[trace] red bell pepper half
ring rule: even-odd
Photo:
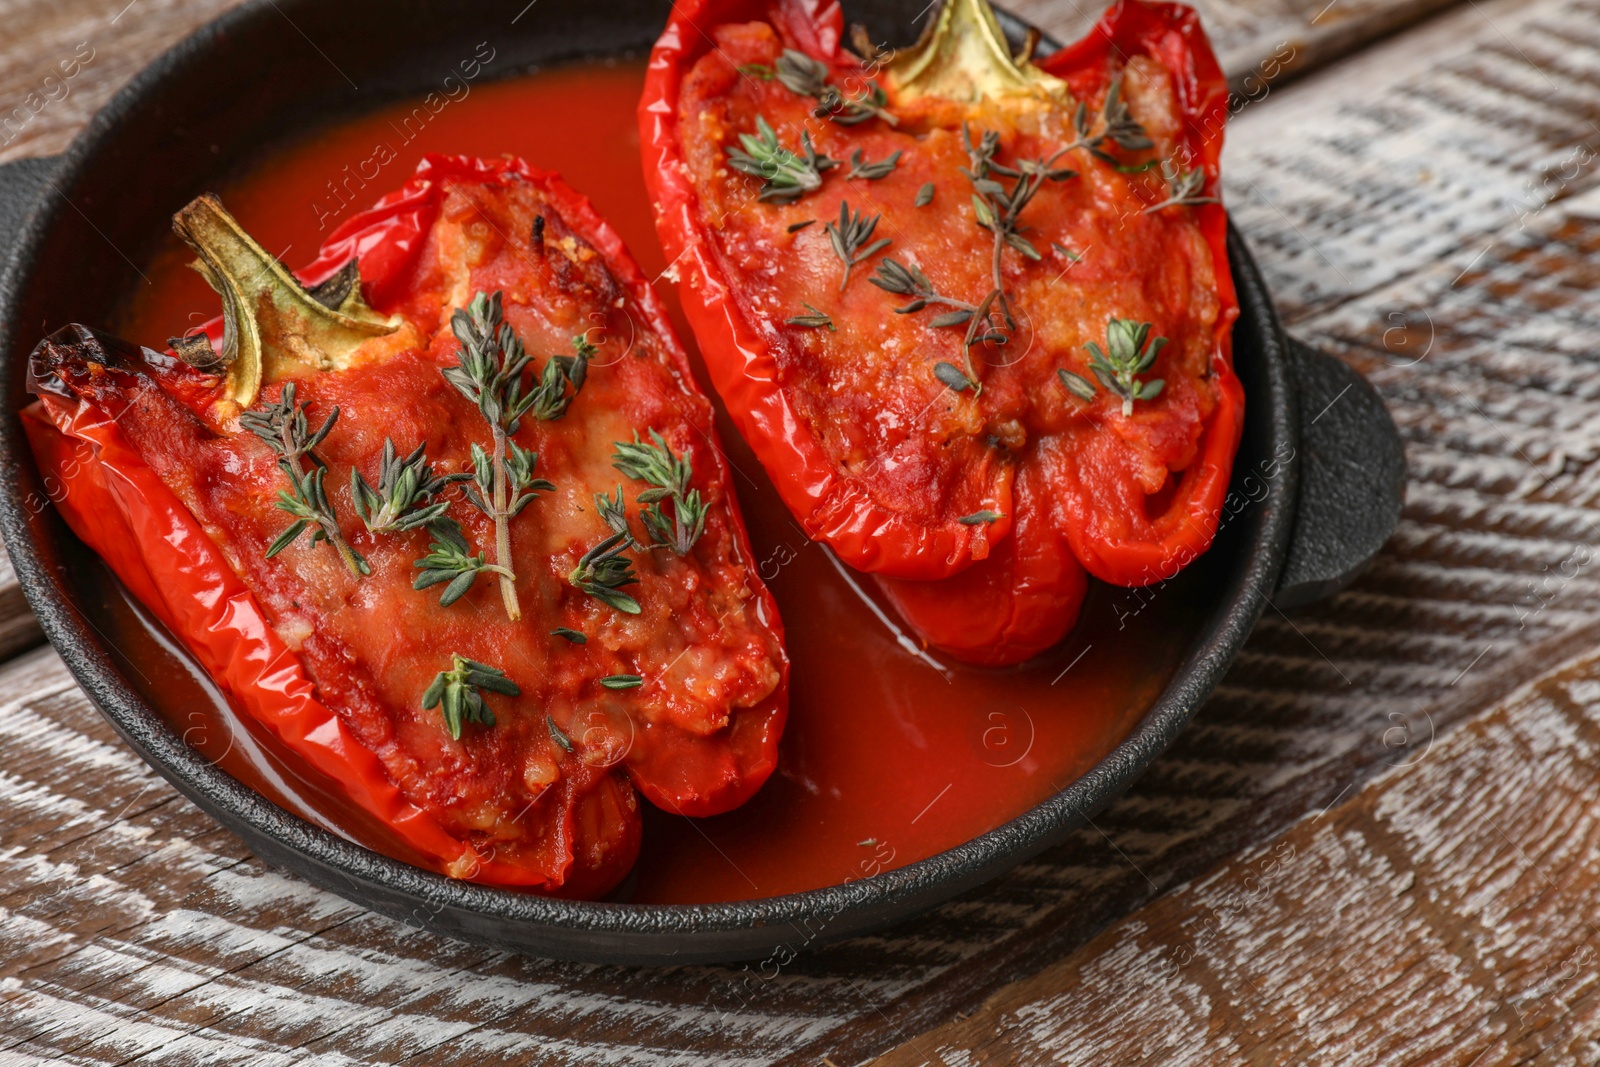
[[[646,180],[657,205],[657,225],[713,383],[800,523],[851,565],[874,574],[888,597],[923,638],[961,658],[994,664],[1020,661],[1058,641],[1075,620],[1088,574],[1129,587],[1164,580],[1205,550],[1214,535],[1242,426],[1243,394],[1231,366],[1230,334],[1238,308],[1228,265],[1218,175],[1227,86],[1192,9],[1121,0],[1083,40],[1039,61],[1011,55],[985,0],[948,0],[916,47],[886,54],[858,35],[847,49],[840,5],[822,0],[681,0],[653,52],[640,114]]]
[[[453,877],[586,898],[604,894],[625,876],[639,852],[640,818],[634,789],[667,811],[707,816],[742,804],[773,771],[787,707],[787,662],[776,607],[758,577],[710,416],[660,304],[617,236],[561,179],[518,162],[430,157],[405,186],[341,228],[298,280],[276,265],[210,197],[194,202],[176,220],[224,300],[225,318],[162,354],[69,326],[38,346],[30,370],[39,401],[24,413],[36,457],[70,526],[190,651],[236,705],[395,832],[422,863]]]

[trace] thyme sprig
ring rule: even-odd
[[[1153,364],[1159,352],[1168,343],[1165,337],[1148,338],[1154,324],[1113,317],[1107,322],[1106,349],[1091,341],[1086,346],[1090,353],[1090,369],[1103,387],[1122,398],[1122,415],[1131,416],[1135,400],[1150,400],[1160,394],[1164,387],[1164,380],[1139,381],[1137,376],[1147,371]]]
[[[1168,197],[1162,201],[1146,207],[1143,213],[1151,213],[1172,206],[1189,206],[1220,202],[1217,197],[1198,195],[1204,186],[1206,175],[1201,167],[1184,170],[1175,160],[1163,160],[1160,166],[1168,188]]]
[[[492,519],[498,514],[493,495],[503,471],[506,478],[506,502],[504,510],[507,518],[515,517],[541,492],[554,490],[555,486],[550,480],[533,477],[538,457],[537,453],[523,449],[515,441],[506,439],[506,454],[498,464],[477,442],[472,444],[472,483],[465,488],[465,494],[470,503]]]
[[[886,110],[887,96],[883,89],[874,82],[869,82],[861,92],[849,97],[829,80],[830,70],[826,64],[795,49],[786,49],[772,70],[778,81],[797,95],[814,98],[818,103],[812,112],[814,117],[828,119],[841,125],[855,125],[877,117],[892,126],[898,125],[898,119]]]
[[[443,369],[444,378],[480,410],[492,434],[492,452],[473,444],[474,474],[478,489],[468,489],[467,498],[494,521],[495,530],[495,564],[499,569],[502,598],[508,618],[516,622],[521,616],[511,563],[510,521],[534,496],[529,490],[554,487],[531,476],[536,456],[509,441],[523,416],[533,409],[537,418],[559,418],[572,399],[565,394],[566,385],[573,384],[573,396],[581,386],[587,357],[582,347],[569,364],[557,362],[568,357],[554,357],[547,365],[540,386],[524,392],[523,374],[532,361],[509,323],[504,321],[501,291],[491,296],[479,291],[465,309],[456,309],[450,325],[461,346],[456,353],[458,366]]]
[[[539,421],[553,421],[563,417],[585,382],[588,363],[597,350],[582,334],[572,338],[575,355],[571,356],[555,355],[548,359],[540,375],[539,383],[530,394],[532,401],[530,409]]]
[[[821,187],[823,172],[838,166],[839,162],[816,152],[808,130],[801,133],[802,153],[795,153],[781,144],[775,131],[763,116],[757,116],[757,134],[740,134],[741,148],[726,148],[729,165],[741,172],[763,179],[763,187],[757,198],[765,202],[788,204]]]
[[[931,319],[930,325],[937,328],[967,327],[963,343],[963,368],[942,360],[934,365],[934,375],[943,383],[958,392],[971,388],[976,396],[982,389],[970,352],[974,345],[987,342],[1004,343],[1007,339],[1003,320],[997,317],[994,305],[1003,295],[999,289],[992,289],[978,305],[940,293],[916,264],[908,266],[890,257],[884,257],[870,282],[890,293],[913,297],[909,303],[894,310],[899,314],[915,313],[934,303],[954,309]]]
[[[977,309],[976,305],[939,293],[933,284],[916,264],[906,265],[891,257],[885,257],[878,264],[875,275],[868,281],[889,293],[913,297],[907,305],[895,309],[897,314],[910,314],[921,310],[932,303],[959,309],[950,316],[941,316],[932,324],[941,327],[958,325],[966,322]]]
[[[633,597],[621,591],[622,587],[637,583],[638,579],[632,570],[632,561],[622,553],[632,546],[634,540],[626,530],[614,533],[584,553],[578,564],[569,574],[569,582],[576,588],[618,610],[628,614],[641,614],[641,606]]]
[[[826,223],[825,229],[834,252],[844,264],[843,276],[839,287],[842,292],[847,285],[854,267],[866,261],[893,242],[890,238],[872,239],[876,228],[882,217],[879,213],[868,218],[858,211],[852,211],[846,201],[841,201],[838,221]]]
[[[615,487],[614,496],[598,493],[594,496],[597,512],[605,523],[615,532],[631,535],[627,517],[623,486],[619,484]]]
[[[474,722],[489,728],[495,725],[495,715],[483,699],[482,692],[486,691],[512,697],[520,696],[520,687],[509,679],[501,669],[452,653],[452,668],[438,673],[423,695],[421,705],[424,711],[441,706],[446,727],[453,739],[460,740],[463,722]]]
[[[1095,134],[1093,121],[1089,115],[1086,102],[1080,102],[1074,116],[1074,127],[1078,137],[1065,151],[1083,148],[1102,161],[1115,165],[1120,162],[1103,148],[1108,139],[1125,150],[1136,151],[1152,148],[1153,143],[1142,125],[1133,119],[1121,94],[1122,79],[1119,75],[1111,83],[1101,110],[1099,132]]]
[[[372,533],[397,534],[428,525],[445,516],[450,502],[438,498],[449,484],[472,478],[468,473],[436,474],[426,457],[426,442],[421,443],[407,456],[400,458],[392,440],[386,436],[380,461],[378,486],[371,486],[358,470],[352,470],[351,488],[354,507],[367,529]]]
[[[863,149],[856,149],[851,155],[851,169],[847,175],[847,179],[880,180],[893,173],[903,155],[903,150],[898,150],[882,160],[875,162],[867,162]]]
[[[1047,181],[1060,182],[1076,176],[1077,172],[1069,168],[1059,168],[1054,165],[1071,147],[1061,149],[1047,157],[1018,161],[1014,167],[1001,164],[995,158],[1000,143],[997,131],[986,131],[975,143],[969,127],[963,125],[963,135],[970,166],[962,170],[973,186],[972,201],[978,226],[990,231],[994,238],[991,266],[993,288],[1000,291],[1000,309],[1008,330],[1015,330],[1015,321],[1004,291],[1003,254],[1008,246],[1032,261],[1042,260],[1042,255],[1024,234],[1030,229],[1021,222],[1021,215]],[[995,176],[1014,179],[1009,188]]]
[[[338,525],[337,516],[325,490],[326,465],[313,451],[330,433],[340,414],[336,405],[321,426],[312,432],[305,413],[306,405],[295,403],[295,382],[285,383],[278,402],[242,413],[240,424],[263,440],[278,455],[278,466],[290,482],[290,490],[279,490],[274,506],[292,515],[295,521],[269,545],[266,554],[269,559],[284,550],[309,528],[311,544],[324,540],[334,547],[352,575],[359,577],[371,574],[369,563],[344,539]]]
[[[686,556],[705,530],[707,509],[698,490],[690,488],[693,475],[693,447],[686,447],[681,457],[677,456],[659,433],[652,429],[649,433],[653,443],[645,444],[636,435],[632,443],[616,442],[612,465],[626,476],[647,482],[653,487],[639,494],[636,500],[644,506],[640,516],[651,537],[650,547],[667,547],[680,556]],[[668,500],[672,505],[672,516],[668,517],[660,505]]]
[[[432,538],[429,553],[413,564],[421,572],[414,581],[413,588],[420,591],[442,583],[448,583],[439,600],[441,607],[448,607],[469,591],[479,575],[486,573],[506,576],[510,573],[503,567],[487,563],[484,552],[473,553],[459,524],[449,516],[442,516],[428,525]]]

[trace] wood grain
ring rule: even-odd
[[[1411,25],[1458,2],[1454,0],[1193,0],[1234,91],[1243,102],[1262,96],[1269,86],[1320,68],[1392,32]],[[1003,5],[1064,41],[1076,40],[1098,20],[1104,6],[1089,0],[1011,0]]]
[[[292,1062],[793,1063],[856,1063],[978,1004],[1004,984],[1040,971],[1137,906],[1350,791],[1469,710],[1456,699],[1463,686],[1522,680],[1550,663],[1517,655],[1594,620],[1594,575],[1561,570],[1593,536],[1595,463],[1587,403],[1600,389],[1590,361],[1597,311],[1585,265],[1595,242],[1580,209],[1593,169],[1552,185],[1546,174],[1594,136],[1600,84],[1594,3],[1503,0],[1460,8],[1374,51],[1267,94],[1240,115],[1230,134],[1228,199],[1297,329],[1351,359],[1377,379],[1407,435],[1414,483],[1401,532],[1361,584],[1326,605],[1290,618],[1271,611],[1215,699],[1138,787],[1070,842],[914,924],[764,966],[647,971],[564,966],[455,945],[377,918],[262,866],[115,743],[46,649],[0,673],[0,908],[0,1053],[107,1063],[134,1059]],[[1064,24],[1070,3],[1041,19]]]
[[[1276,841],[1245,852],[1107,930],[1068,959],[995,995],[979,1010],[879,1059],[874,1067],[1161,1062],[1172,1065],[1293,1064],[1567,1064],[1595,1062],[1600,1048],[1600,812],[1591,802],[1600,773],[1600,630],[1588,629],[1543,651],[1551,669],[1332,810],[1310,816]]]

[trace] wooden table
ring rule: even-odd
[[[1209,0],[1202,6],[1244,105],[1229,130],[1227,195],[1294,332],[1345,357],[1377,383],[1404,431],[1412,479],[1402,527],[1364,579],[1329,603],[1289,616],[1271,610],[1209,707],[1141,782],[1069,843],[910,925],[765,965],[644,970],[554,964],[441,940],[377,917],[263,865],[120,746],[40,638],[8,572],[0,575],[0,1062],[548,1064],[944,1064],[1565,1064],[1600,1060],[1600,583],[1593,568],[1600,482],[1600,2],[1580,0]],[[226,5],[218,0],[0,0],[0,121],[83,43],[93,54],[67,92],[0,130],[0,159],[56,152],[109,93],[158,50]],[[1089,16],[1072,0],[1028,0],[1017,8],[1056,34],[1073,35]]]

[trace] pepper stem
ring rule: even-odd
[[[322,303],[246,233],[213,194],[197,197],[173,217],[174,230],[200,256],[193,266],[223,298],[224,334],[220,364],[226,370],[226,396],[244,409],[254,404],[264,381],[348,367],[356,350],[369,339],[394,332],[400,323],[375,312],[361,299],[359,279],[349,269],[338,279],[348,284],[318,286],[317,294],[326,296],[333,306]],[[179,354],[191,362],[217,364],[198,344],[179,347]]]
[[[988,0],[947,0],[915,46],[896,55],[885,73],[899,100],[931,95],[973,104],[987,97],[1022,94],[1060,97],[1067,93],[1066,83],[1042,71],[1031,62],[1031,49],[1025,48],[1021,58],[1015,58]]]

